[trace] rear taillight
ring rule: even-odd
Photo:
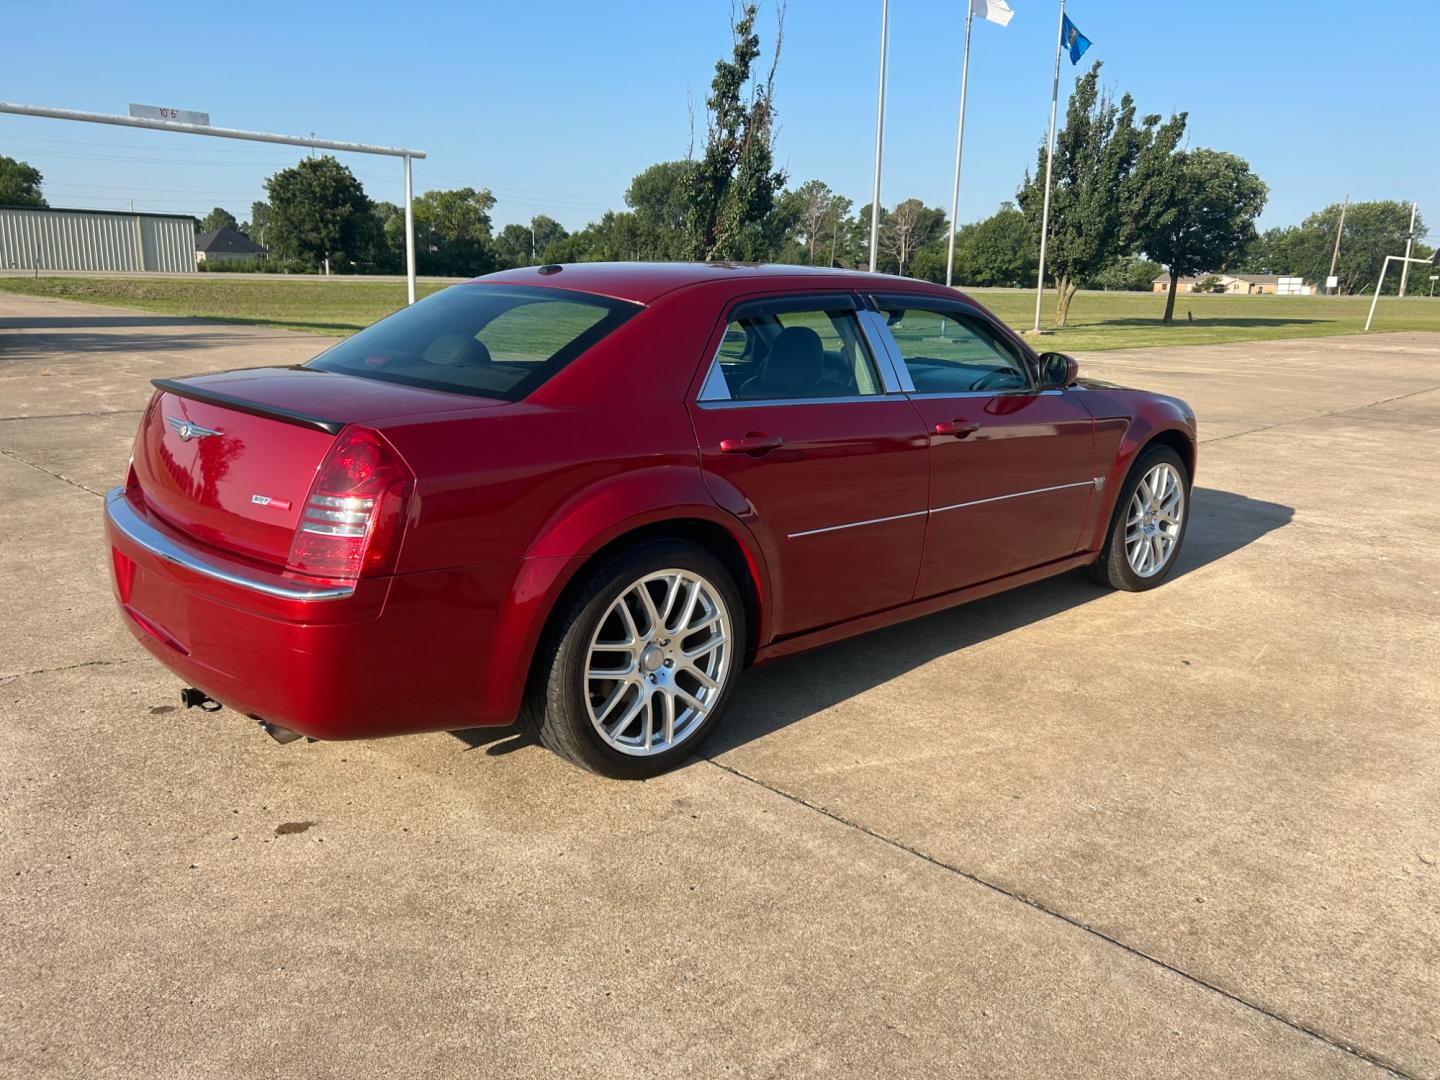
[[[354,578],[384,574],[393,569],[400,539],[403,508],[414,475],[378,434],[365,428],[351,426],[342,431],[320,465],[296,529],[287,564],[291,570],[319,577]]]

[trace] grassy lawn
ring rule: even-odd
[[[291,277],[262,279],[199,275],[195,279],[139,278],[0,277],[0,291],[90,302],[167,314],[274,326],[314,333],[344,335],[359,329],[404,304],[404,283]],[[1040,350],[1079,351],[1360,333],[1370,301],[1365,297],[1305,297],[1182,295],[1177,298],[1175,323],[1167,327],[1160,322],[1165,298],[1160,294],[1081,292],[1072,302],[1069,327],[1034,341]],[[1377,330],[1440,330],[1440,298],[1381,298],[1374,323]],[[973,295],[1017,329],[1033,323],[1034,295],[1030,290],[978,289]],[[1047,293],[1042,326],[1053,321],[1054,295]],[[421,281],[418,291],[425,296],[445,285]]]
[[[308,277],[240,278],[217,274],[197,274],[194,278],[0,277],[0,291],[138,309],[156,313],[271,326],[326,335],[349,335],[405,305],[406,283]],[[443,288],[444,284],[420,281],[417,294],[424,296]]]
[[[1182,295],[1176,297],[1175,322],[1167,327],[1162,322],[1165,298],[1162,294],[1103,292],[1080,292],[1071,303],[1068,327],[1031,340],[1036,349],[1069,352],[1351,334],[1363,332],[1370,297],[1313,297]],[[1410,297],[1403,299],[1381,296],[1373,325],[1376,331],[1417,330],[1440,331],[1440,298]],[[1005,289],[976,289],[972,295],[1013,327],[1030,328],[1034,321],[1034,292]],[[1042,310],[1042,328],[1053,326],[1054,295],[1047,292]]]

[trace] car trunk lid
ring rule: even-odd
[[[185,380],[155,380],[157,392],[142,422],[135,449],[134,471],[147,507],[170,525],[204,543],[277,567],[285,564],[317,472],[339,433],[352,424],[374,425],[388,418],[493,407],[501,402],[298,368],[267,368],[209,375]]]

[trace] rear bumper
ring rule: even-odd
[[[234,710],[319,739],[349,739],[510,723],[514,719],[525,675],[503,644],[499,623],[520,568],[520,560],[353,582],[327,582],[280,574],[206,550],[158,521],[117,489],[107,494],[105,515],[117,599],[130,632],[153,655],[187,682]]]

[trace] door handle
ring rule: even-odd
[[[743,437],[722,439],[720,443],[720,452],[730,454],[744,453],[749,454],[762,454],[781,447],[784,441],[781,437],[768,435],[762,432],[749,432]]]
[[[932,434],[940,436],[951,436],[962,439],[978,431],[980,426],[978,423],[961,418],[957,418],[951,421],[935,423]]]

